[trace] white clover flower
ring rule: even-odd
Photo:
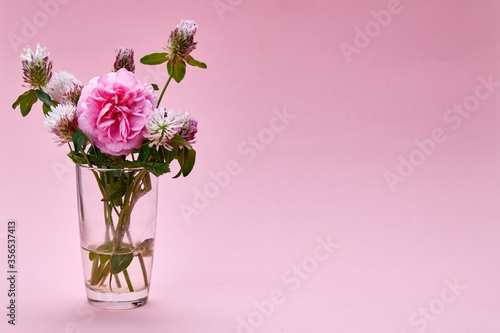
[[[119,69],[124,68],[133,73],[135,72],[134,56],[134,52],[132,49],[128,48],[120,48],[120,49],[116,51],[116,59],[114,65],[114,72],[117,72]]]
[[[180,120],[176,117],[177,113],[171,109],[167,112],[163,109],[158,108],[151,114],[146,125],[146,131],[144,135],[145,138],[151,141],[150,146],[156,145],[157,147],[162,146],[168,150],[174,149],[169,144],[173,137],[178,134],[181,129],[183,124],[178,121]]]
[[[190,53],[195,49],[197,44],[194,40],[194,36],[197,30],[197,26],[195,21],[189,20],[181,20],[176,29],[171,32],[166,48],[167,52],[167,60],[173,65],[181,61],[189,62],[190,57]]]
[[[197,133],[197,126],[198,122],[190,116],[189,112],[185,111],[177,112],[176,117],[181,125],[181,129],[178,134],[183,137],[185,141],[189,144],[195,144],[195,137]]]
[[[177,25],[177,29],[185,34],[183,35],[186,36],[193,36],[196,32],[198,27],[195,21],[193,20],[184,20],[184,19]]]
[[[45,128],[51,133],[56,135],[55,141],[58,145],[62,145],[71,142],[73,134],[78,130],[78,122],[76,112],[76,108],[74,105],[66,104],[68,105],[61,104],[51,107],[51,111],[45,116],[44,123]]]
[[[45,47],[41,48],[39,44],[37,44],[37,48],[34,53],[28,46],[24,51],[25,53],[20,56],[21,61],[23,69],[23,78],[24,82],[28,83],[30,87],[35,89],[39,89],[45,86],[50,80],[52,76],[52,61],[49,60],[49,53]]]
[[[175,118],[176,118],[178,123],[183,127],[188,123],[190,115],[189,116],[189,112],[185,111],[173,111],[174,114],[175,112]]]
[[[25,53],[20,55],[21,61],[41,61],[45,58],[46,58],[50,55],[50,51],[49,53],[46,47],[41,48],[39,44],[38,43],[36,48],[35,53],[28,47],[24,49]]]
[[[66,104],[70,102],[67,97],[70,92],[77,86],[81,86],[82,84],[75,76],[69,73],[64,71],[59,72],[54,74],[44,90],[50,96],[52,100],[62,104]]]

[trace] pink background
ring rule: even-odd
[[[481,84],[480,78],[500,83],[500,3],[496,0],[400,0],[316,1],[281,0],[139,1],[56,0],[4,1],[0,22],[2,39],[0,149],[0,247],[0,330],[10,332],[229,332],[345,333],[365,332],[500,333],[500,115],[500,87]],[[25,118],[9,106],[23,91],[19,55],[22,47],[39,42],[50,49],[55,71],[66,70],[85,82],[111,70],[116,47],[133,47],[137,57],[162,50],[170,32],[182,18],[195,19],[199,26],[194,57],[209,64],[207,71],[190,67],[183,83],[169,87],[164,106],[189,110],[199,121],[196,170],[187,178],[173,180],[167,175],[160,180],[157,242],[150,301],[144,308],[122,312],[93,311],[86,303],[80,259],[74,170],[64,147],[56,147],[43,127],[40,104]],[[17,326],[7,325],[6,232],[8,219],[17,219],[18,271]],[[137,76],[145,82],[158,83],[167,77],[158,69],[138,65]],[[229,164],[237,169],[222,186],[215,185],[212,175],[222,173]],[[388,172],[398,176],[398,167],[404,176],[391,188],[386,178]],[[329,238],[339,246],[330,253],[318,246]],[[460,116],[449,109],[466,102],[470,110]],[[273,118],[286,111],[291,116],[285,124]],[[348,57],[341,50],[348,44],[358,49]],[[411,170],[400,165],[402,159],[419,164]],[[27,41],[15,46],[8,38],[15,35]],[[196,213],[186,217],[180,209],[189,205]],[[259,149],[251,148],[252,137],[257,137]],[[199,193],[210,196],[203,205]],[[437,128],[437,142],[429,143]],[[40,3],[53,3],[45,11]],[[22,26],[35,23],[35,31]],[[369,35],[359,35],[367,27]]]

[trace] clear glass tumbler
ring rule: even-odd
[[[145,169],[141,168],[112,169],[98,168],[76,165],[78,210],[79,215],[80,239],[83,268],[87,297],[90,303],[100,308],[115,309],[129,309],[144,305],[148,298],[151,279],[156,227],[158,188],[158,179]]]

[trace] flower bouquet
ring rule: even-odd
[[[139,61],[146,65],[157,65],[166,63],[168,78],[158,98],[154,92],[159,90],[158,85],[141,83],[135,75],[134,54],[132,49],[122,48],[117,51],[113,72],[92,79],[86,86],[67,72],[52,73],[52,64],[47,49],[38,45],[34,52],[28,47],[21,56],[24,81],[29,89],[14,102],[13,109],[19,107],[23,116],[27,116],[35,103],[40,100],[45,117],[44,124],[48,131],[54,134],[57,145],[69,145],[69,157],[75,162],[77,170],[77,190],[80,226],[80,237],[87,296],[90,302],[101,307],[118,309],[135,307],[145,304],[149,295],[156,222],[157,192],[157,177],[170,171],[170,162],[177,161],[181,169],[173,178],[189,175],[195,163],[196,153],[193,146],[197,132],[197,121],[186,111],[167,110],[160,107],[165,91],[172,79],[179,83],[184,79],[187,65],[206,68],[205,64],[196,60],[190,55],[196,46],[194,38],[197,28],[195,21],[183,20],[171,33],[164,52],[148,54]]]

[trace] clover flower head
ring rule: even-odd
[[[58,104],[60,105],[50,107],[52,108],[45,117],[44,121],[44,125],[49,132],[56,135],[55,141],[59,146],[68,143],[72,141],[72,137],[74,133],[78,130],[78,123],[76,113],[76,107],[73,105],[65,104]]]
[[[50,54],[47,49],[46,47],[41,47],[38,43],[35,52],[32,51],[28,45],[28,47],[24,49],[25,54],[21,54],[21,61],[32,61],[39,60],[47,58]]]
[[[192,118],[187,111],[180,111],[177,115],[178,120],[182,125],[180,132],[179,130],[179,135],[190,145],[196,143],[195,139],[197,132],[197,127],[198,123],[196,119]]]
[[[23,69],[23,80],[31,87],[35,89],[40,89],[48,84],[52,76],[52,61],[49,60],[49,56],[50,54],[44,46],[43,48],[37,43],[37,47],[34,53],[28,46],[24,51],[24,52],[20,57]]]
[[[120,48],[120,49],[116,51],[116,59],[114,65],[114,70],[116,73],[119,69],[124,68],[133,73],[135,72],[134,56],[134,52],[132,49],[126,48]]]
[[[173,65],[178,62],[183,61],[188,62],[190,57],[190,53],[196,48],[196,42],[194,42],[194,36],[197,30],[197,26],[194,20],[181,20],[176,29],[171,32],[166,49],[168,51],[166,56],[169,62]]]
[[[195,21],[193,20],[184,20],[183,18],[176,28],[184,34],[184,36],[194,36],[197,30],[197,26],[198,27]]]
[[[46,86],[44,90],[50,96],[52,100],[62,104],[66,104],[70,103],[76,106],[76,104],[72,102],[69,96],[70,91],[74,89],[77,86],[82,86],[82,84],[76,77],[69,73],[64,71],[61,71],[54,74]]]
[[[72,86],[71,89],[67,90],[64,94],[62,98],[64,102],[64,103],[69,104],[76,106],[78,105],[78,102],[82,92],[83,86],[84,85],[80,83]]]
[[[181,129],[183,124],[177,116],[176,112],[172,110],[166,111],[158,107],[150,116],[146,125],[146,131],[144,135],[145,138],[151,141],[150,146],[154,145],[158,147],[162,146],[168,150],[172,150],[173,148],[170,143],[175,135],[178,134]]]

